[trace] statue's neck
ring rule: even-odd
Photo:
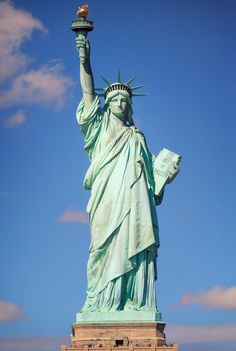
[[[122,116],[123,117],[118,117],[114,115],[114,114],[110,112],[110,118],[112,118],[113,123],[117,125],[118,126],[124,126],[126,125],[125,121],[126,123],[126,117]]]

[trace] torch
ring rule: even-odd
[[[89,14],[89,9],[88,5],[82,5],[84,6],[78,8],[77,15],[78,19],[73,21],[72,20],[71,28],[76,34],[77,38],[80,35],[84,37],[84,39],[86,39],[88,32],[92,31],[94,27],[93,26],[93,22],[89,20],[87,20],[88,12]],[[86,57],[85,52],[85,48],[80,46],[79,50],[80,60],[81,63],[85,63],[85,59]]]

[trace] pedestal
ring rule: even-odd
[[[136,322],[100,323],[88,323],[90,322],[82,323],[73,324],[72,329],[72,338],[70,347],[62,346],[60,351],[137,351],[178,351],[178,346],[175,344],[167,346],[164,332],[165,324],[160,322],[142,322],[134,323]]]

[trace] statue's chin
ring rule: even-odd
[[[119,118],[125,117],[124,116],[124,112],[122,111],[111,111],[113,115]]]

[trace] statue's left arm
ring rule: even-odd
[[[180,170],[179,165],[181,158],[180,156],[166,149],[163,149],[160,153],[157,158],[153,155],[152,157],[153,165],[153,170],[155,186],[155,192],[154,196],[156,205],[160,205],[162,201],[164,194],[166,184],[168,184],[172,183],[179,172]]]

